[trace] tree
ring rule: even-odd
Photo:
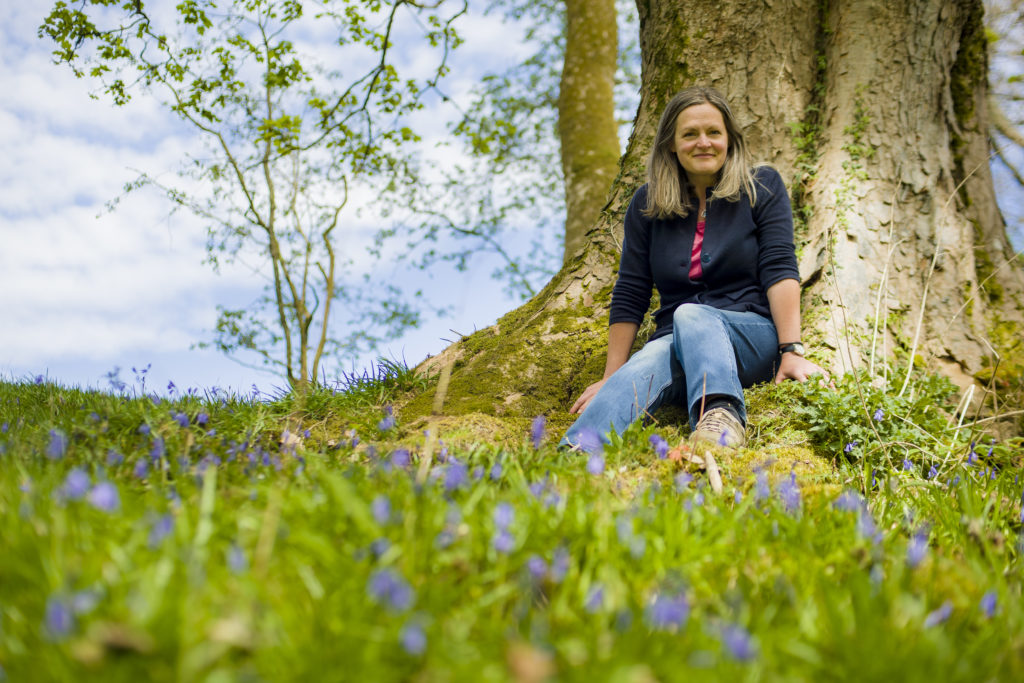
[[[182,175],[194,182],[172,187],[145,173],[127,188],[157,187],[176,205],[207,221],[209,262],[255,259],[267,282],[265,296],[252,307],[232,310],[221,307],[213,345],[228,354],[247,350],[285,375],[292,389],[302,389],[318,379],[323,360],[339,349],[363,349],[416,323],[417,315],[392,285],[361,289],[347,277],[358,249],[345,249],[360,237],[344,223],[351,220],[350,199],[356,190],[373,191],[417,181],[407,148],[419,138],[407,121],[447,71],[447,54],[459,42],[452,22],[467,10],[462,0],[324,0],[303,3],[296,0],[183,0],[172,13],[139,0],[58,0],[38,32],[54,41],[56,60],[97,81],[116,105],[125,105],[137,91],[154,94],[206,141],[205,153],[193,157]],[[393,49],[394,33],[414,27],[436,60],[427,78],[402,78]],[[313,21],[335,26],[338,70],[328,70],[302,51],[303,30],[309,29],[308,7],[314,7]],[[348,336],[340,339],[330,325],[339,304],[350,308]]]
[[[461,340],[425,366],[454,365],[446,411],[454,413],[478,411],[527,416],[565,410],[579,392],[602,373],[608,303],[620,246],[622,215],[635,189],[644,182],[645,157],[662,107],[677,90],[696,82],[711,84],[727,94],[754,150],[778,167],[790,185],[797,219],[806,333],[820,360],[841,371],[864,368],[899,392],[904,377],[892,375],[899,359],[907,373],[919,363],[941,370],[965,387],[973,386],[973,376],[996,367],[1023,327],[1021,262],[1010,248],[988,170],[987,57],[981,0],[923,0],[912,3],[793,0],[768,4],[751,0],[642,0],[638,2],[642,55],[641,103],[607,208],[587,232],[588,246],[567,264],[537,296],[490,328]],[[409,409],[423,411],[420,398]]]

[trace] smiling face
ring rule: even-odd
[[[676,122],[674,142],[676,156],[686,173],[691,184],[699,188],[714,186],[717,174],[725,163],[728,150],[728,136],[722,113],[712,104],[705,102],[685,108],[677,117]]]

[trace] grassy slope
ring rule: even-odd
[[[1020,441],[979,446],[966,463],[970,430],[948,431],[949,388],[926,378],[914,386],[914,397],[897,398],[846,378],[835,391],[809,386],[760,387],[751,393],[752,448],[722,459],[725,495],[713,496],[700,473],[656,456],[648,437],[656,431],[674,444],[681,436],[672,426],[636,427],[605,450],[602,474],[589,473],[587,456],[556,451],[554,426],[537,449],[530,442],[530,425],[479,416],[379,429],[384,406],[420,381],[392,367],[336,393],[321,390],[299,407],[288,397],[264,402],[213,396],[166,401],[73,390],[48,384],[0,384],[0,680],[545,680],[1015,680],[1023,676]],[[417,483],[420,458],[429,449],[433,468]]]

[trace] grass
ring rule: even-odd
[[[648,437],[657,432],[675,445],[683,434],[669,425],[635,426],[605,450],[603,472],[589,474],[586,456],[558,451],[555,422],[535,448],[528,424],[495,425],[477,416],[410,425],[387,422],[385,407],[425,385],[399,366],[382,366],[299,401],[288,395],[259,400],[215,393],[159,401],[138,392],[87,392],[46,383],[0,383],[0,680],[110,681],[411,680],[432,681],[653,680],[1017,680],[1024,674],[1024,611],[1022,607],[1020,439],[992,443],[954,425],[948,386],[923,378],[909,397],[896,397],[845,377],[834,391],[799,384],[750,391],[752,447],[719,460],[725,482],[724,495],[714,496],[700,472],[657,457]],[[431,467],[418,474],[427,443],[433,443]]]

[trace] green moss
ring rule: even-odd
[[[982,3],[976,3],[965,21],[956,59],[950,73],[950,88],[954,111],[959,130],[952,130],[950,144],[954,162],[955,176],[958,181],[965,177],[963,162],[964,153],[967,143],[962,133],[980,133],[975,118],[975,95],[978,85],[985,82],[988,71],[987,48],[988,42],[983,20],[984,10]],[[960,194],[966,206],[970,206],[971,202],[965,185],[961,185]]]

